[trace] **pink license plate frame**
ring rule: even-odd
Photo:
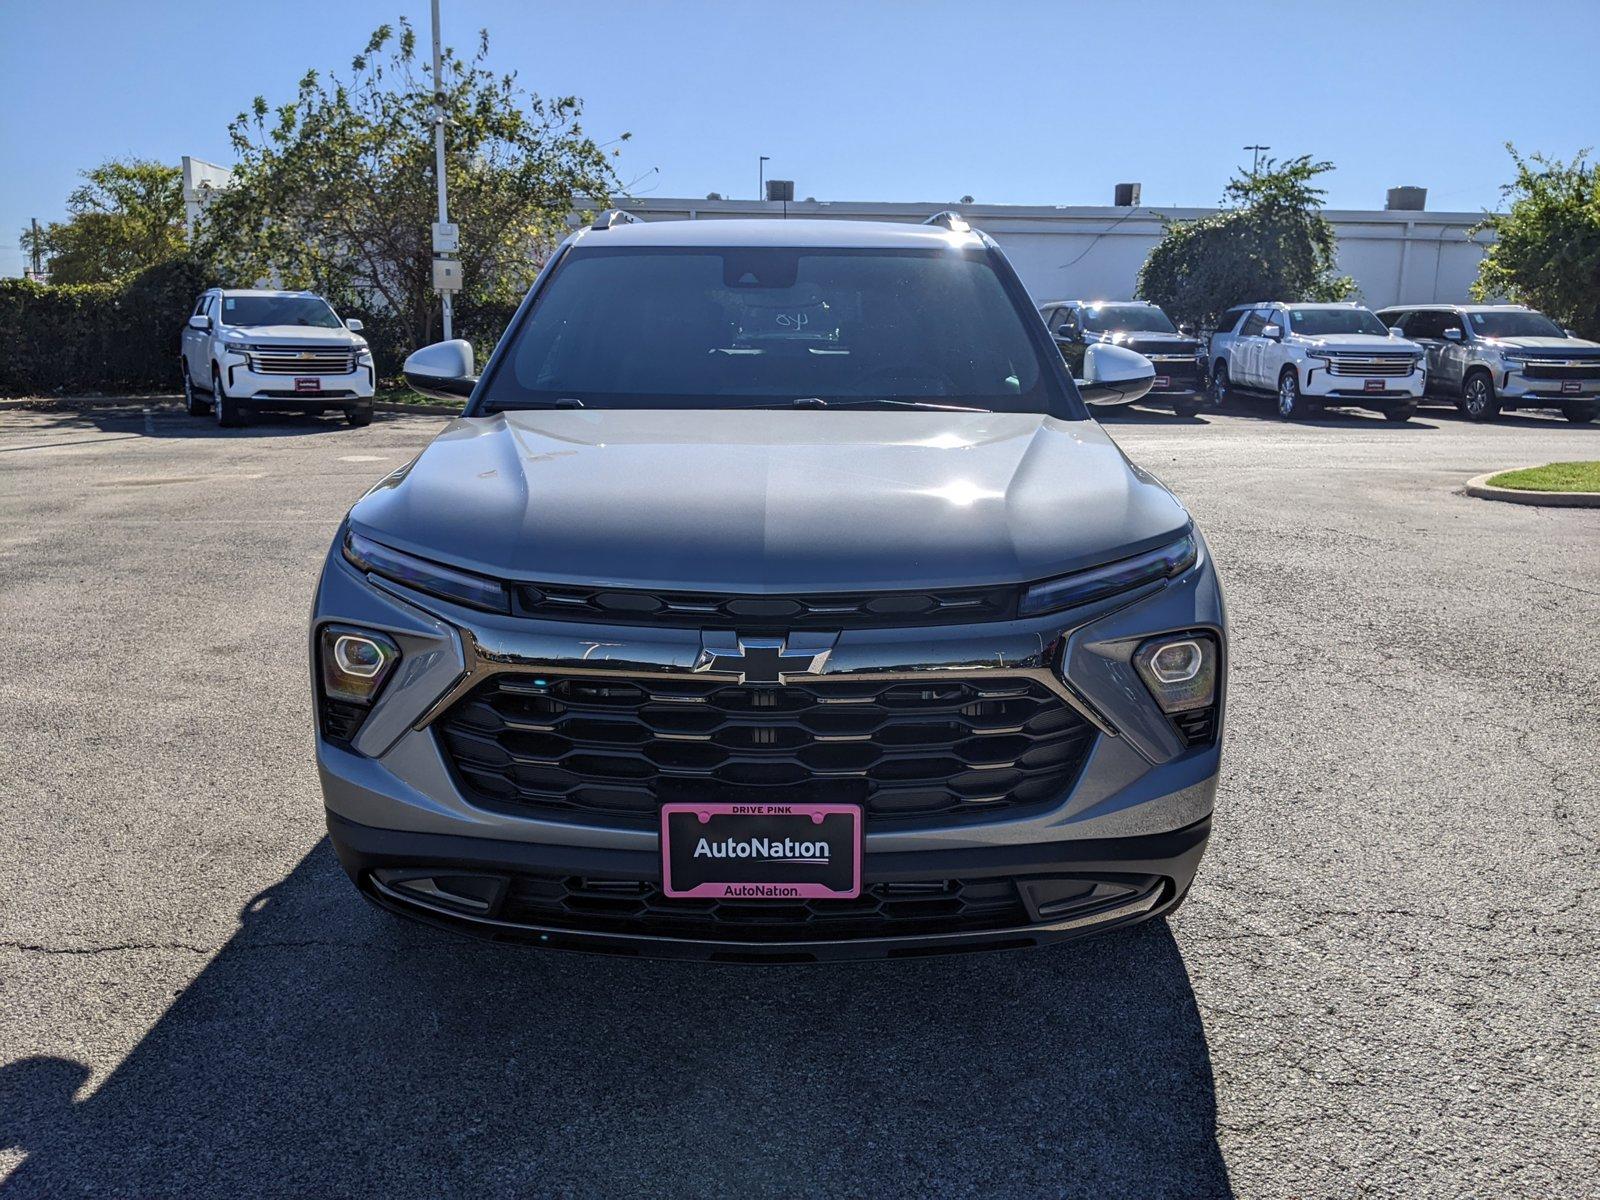
[[[861,895],[863,852],[863,813],[858,805],[817,803],[711,803],[679,802],[661,806],[660,841],[663,892],[667,897],[786,901],[816,899],[852,899]],[[728,863],[728,878],[698,879],[683,887],[673,881],[673,817],[693,813],[694,823],[680,822],[680,833],[686,827],[720,845],[744,839],[753,846],[765,837],[770,851],[773,841],[799,846],[827,842],[827,866],[831,868],[841,852],[849,863],[848,884],[842,887],[804,877],[822,868],[814,856],[770,854],[753,862],[751,857],[720,857],[715,861]],[[838,846],[837,819],[846,818],[849,832]],[[742,825],[763,830],[739,840],[734,831]],[[832,817],[833,829],[825,834],[821,827]],[[766,879],[755,877],[763,874],[779,876]],[[741,871],[739,863],[753,864]]]

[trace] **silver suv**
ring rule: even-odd
[[[626,222],[609,215],[562,244],[477,379],[469,344],[454,341],[417,351],[405,371],[424,394],[472,393],[463,417],[354,505],[321,572],[310,628],[320,774],[333,846],[358,888],[379,906],[450,928],[538,945],[712,958],[794,960],[1034,944],[1160,916],[1184,898],[1207,840],[1221,752],[1227,637],[1222,597],[1207,546],[1185,509],[1094,422],[1023,287],[992,240],[955,220],[933,225],[789,220]],[[1093,346],[1087,376],[1123,360],[1148,389],[1149,362],[1117,346]]]
[[[1600,344],[1578,338],[1541,313],[1519,305],[1430,305],[1389,307],[1378,314],[1382,321],[1427,349],[1429,395],[1449,400],[1474,421],[1492,420],[1499,412],[1530,408],[1556,408],[1576,424],[1592,422],[1600,410]]]

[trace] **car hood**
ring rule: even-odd
[[[1577,338],[1528,336],[1518,337],[1483,339],[1490,347],[1547,350],[1558,352],[1561,356],[1592,357],[1600,353],[1600,343]]]
[[[1346,334],[1342,335],[1325,335],[1307,339],[1311,347],[1318,349],[1366,351],[1416,352],[1423,349],[1419,344],[1408,339],[1383,335]]]
[[[348,346],[363,341],[347,329],[291,325],[272,325],[268,326],[229,326],[229,330],[238,332],[244,340],[257,344],[278,344]]]
[[[1026,581],[1072,571],[1161,545],[1189,527],[1189,515],[1158,481],[1130,463],[1096,423],[1018,414],[908,412],[540,410],[456,420],[414,461],[374,487],[350,512],[351,527],[388,545],[496,577],[531,581],[690,590],[725,589],[758,593],[883,590]]]

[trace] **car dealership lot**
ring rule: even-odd
[[[359,903],[323,842],[311,747],[304,625],[319,562],[348,503],[440,428],[438,418],[394,417],[354,430],[331,419],[268,419],[239,432],[141,403],[84,410],[0,406],[0,715],[8,732],[0,785],[0,1193],[648,1194],[997,1195],[1584,1195],[1600,1138],[1600,924],[1598,920],[1600,513],[1472,501],[1458,488],[1483,470],[1600,456],[1600,429],[1524,415],[1477,427],[1435,408],[1403,427],[1363,414],[1292,426],[1250,415],[1130,416],[1109,426],[1133,459],[1161,476],[1196,512],[1222,568],[1233,622],[1232,706],[1214,841],[1188,904],[1171,922],[1031,953],[814,967],[727,967],[555,955],[485,946],[402,925]]]

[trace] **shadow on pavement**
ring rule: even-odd
[[[1215,1095],[1205,1037],[1179,950],[1163,922],[1047,951],[808,968],[713,966],[563,955],[489,946],[399,923],[359,902],[323,841],[289,876],[246,906],[241,928],[98,1089],[74,1101],[88,1068],[65,1059],[26,1059],[0,1071],[0,1142],[28,1156],[0,1192],[9,1197],[72,1194],[250,1195],[723,1194],[1231,1196],[1215,1137]]]
[[[126,401],[76,405],[71,400],[6,405],[6,411],[27,413],[48,419],[32,427],[39,431],[67,431],[76,430],[134,434],[152,438],[255,438],[323,433],[349,428],[341,413],[331,410],[327,414],[265,413],[252,414],[244,427],[227,429],[220,427],[212,416],[192,417],[180,405],[159,397],[144,399],[133,397]]]

